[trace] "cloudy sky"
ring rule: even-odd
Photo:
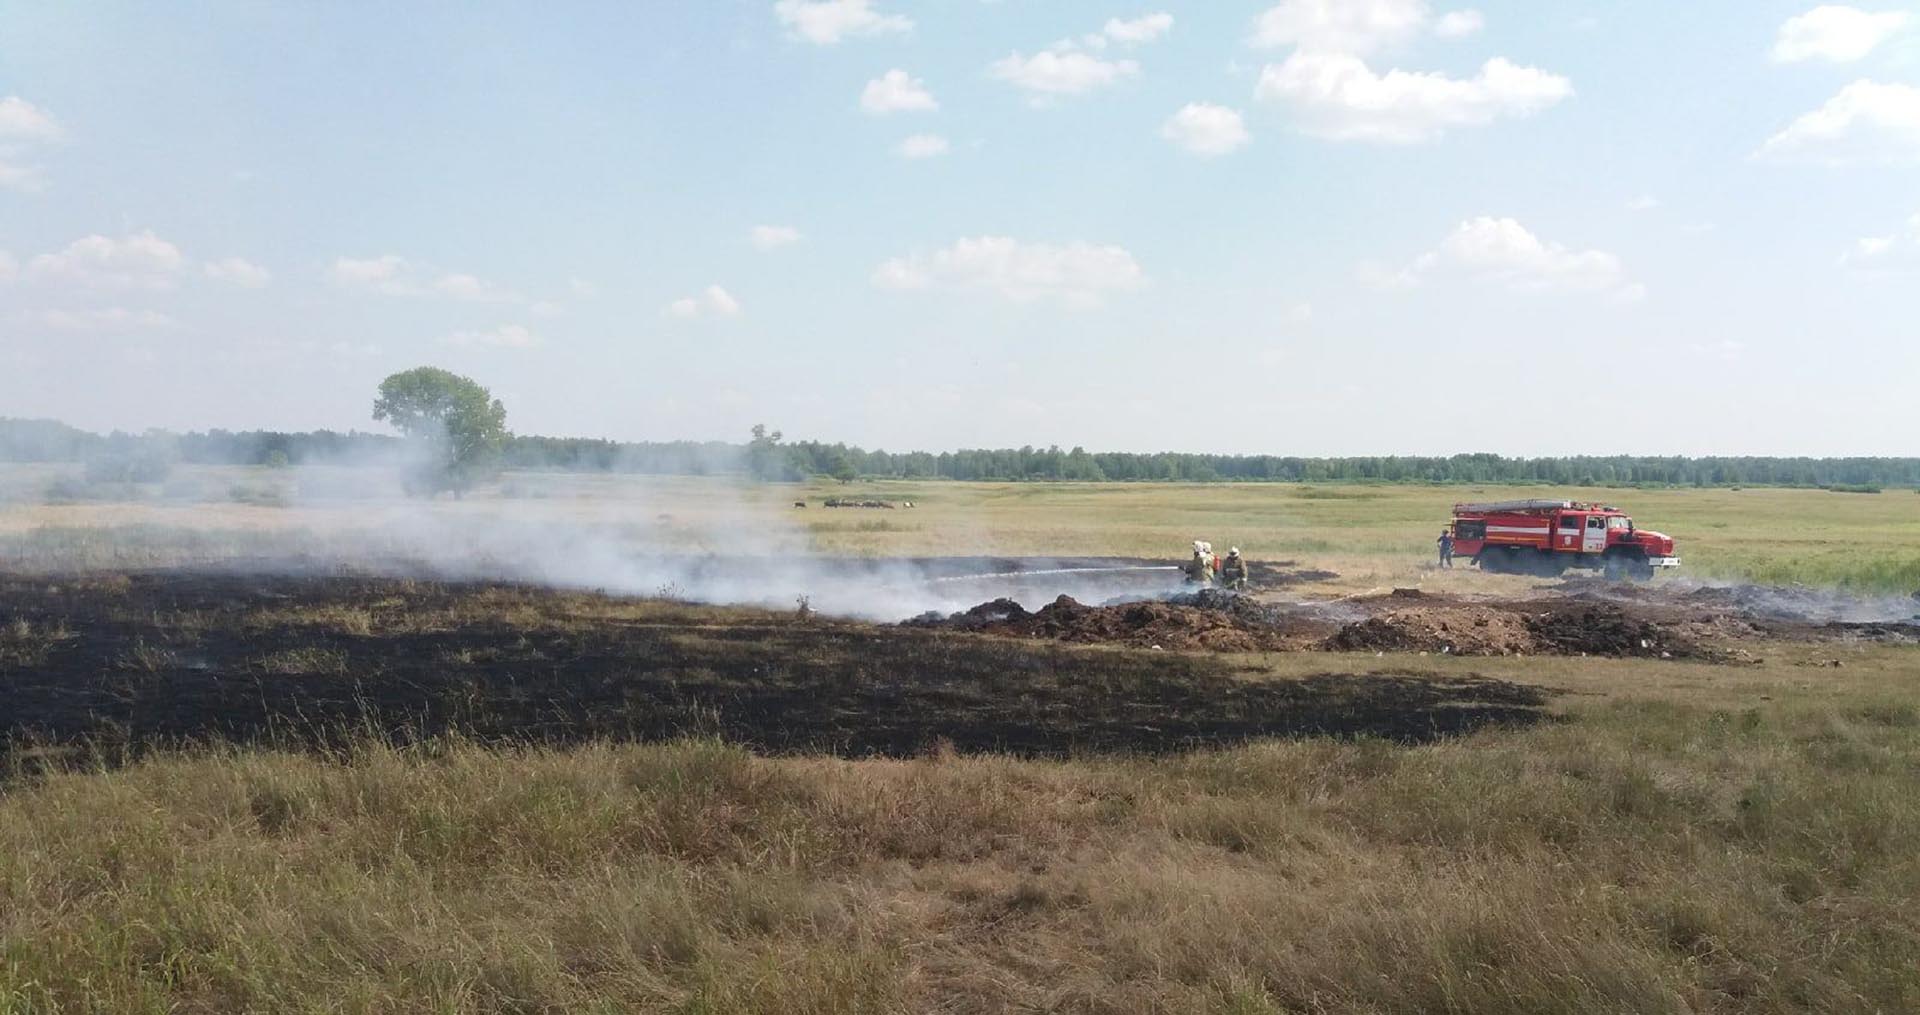
[[[1133,5],[1104,0],[655,0],[601,4],[115,3],[0,5],[0,415],[56,417],[91,428],[366,428],[374,385],[397,368],[439,364],[491,385],[522,432],[642,439],[737,438],[760,420],[799,435],[900,449],[1031,444],[1303,454],[1498,452],[1920,454],[1920,4],[1882,1],[1856,7],[1750,0],[1221,0]]]

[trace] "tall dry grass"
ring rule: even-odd
[[[1772,682],[1766,699],[1729,707],[1726,688],[1687,692],[1654,675],[1637,692],[1576,704],[1571,722],[1420,747],[1328,740],[1278,742],[1179,757],[1035,762],[944,754],[906,762],[759,757],[713,742],[504,751],[448,740],[402,750],[368,743],[338,757],[213,749],[159,756],[127,767],[16,775],[0,797],[0,1012],[173,1011],[1173,1012],[1908,1011],[1920,1008],[1920,718],[1911,700],[1910,657],[1891,653],[1862,673]]]

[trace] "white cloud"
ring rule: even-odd
[[[1101,33],[1104,37],[1113,41],[1126,44],[1141,44],[1153,41],[1169,32],[1175,22],[1171,13],[1159,12],[1132,19],[1113,18],[1107,21]]]
[[[0,250],[0,282],[11,282],[17,277],[19,268],[17,259],[7,251]]]
[[[1131,60],[1107,61],[1082,51],[1069,48],[1056,48],[1041,51],[1028,58],[1016,52],[991,64],[988,72],[994,78],[1011,83],[1040,100],[1084,94],[1113,85],[1138,73],[1139,64]]]
[[[797,243],[802,239],[802,235],[798,229],[790,226],[758,225],[750,230],[749,238],[752,245],[760,251],[770,251]]]
[[[568,284],[569,291],[575,298],[586,299],[594,297],[598,292],[597,287],[590,281],[575,277],[569,279]]]
[[[21,165],[0,161],[0,188],[32,193],[44,189],[44,181],[41,171],[38,167]],[[0,149],[0,153],[4,153],[4,149]]]
[[[535,348],[543,344],[543,340],[524,326],[513,324],[504,324],[490,329],[457,331],[443,339],[443,344],[467,347],[484,347],[526,349]]]
[[[206,262],[202,270],[208,278],[237,285],[246,288],[262,288],[271,281],[271,273],[265,268],[239,257],[231,257],[220,260]]]
[[[1222,106],[1203,103],[1189,103],[1164,123],[1161,129],[1162,137],[1197,155],[1210,157],[1228,154],[1241,148],[1251,139],[1239,111]]]
[[[1433,251],[1419,256],[1400,276],[1399,281],[1411,283],[1432,280],[1460,279],[1517,289],[1560,290],[1608,293],[1629,301],[1644,296],[1644,288],[1627,280],[1617,256],[1598,250],[1575,251],[1540,239],[1513,219],[1483,216],[1463,222]]]
[[[433,291],[446,297],[471,302],[514,302],[518,296],[497,285],[470,274],[453,272],[440,275],[432,284]]]
[[[117,239],[95,234],[75,241],[59,252],[39,255],[30,262],[30,273],[38,278],[92,288],[162,290],[171,288],[187,262],[178,248],[147,230]]]
[[[394,254],[386,254],[375,257],[362,259],[338,257],[330,268],[330,275],[334,282],[343,286],[368,288],[391,295],[406,295],[418,292],[418,288],[406,278],[411,270],[408,260]]]
[[[1425,28],[1431,17],[1426,0],[1285,0],[1257,17],[1251,44],[1260,48],[1297,47],[1305,51],[1365,54],[1391,48],[1414,37]]]
[[[875,9],[874,0],[776,0],[774,11],[779,21],[798,37],[816,44],[827,45],[836,44],[844,38],[904,32],[912,28],[913,22],[904,16],[884,14]]]
[[[1627,200],[1623,205],[1626,210],[1636,212],[1649,211],[1659,207],[1661,203],[1656,197],[1649,195],[1640,195]]]
[[[40,142],[58,140],[65,133],[53,116],[31,103],[16,96],[0,97],[0,142]]]
[[[939,104],[920,79],[914,78],[902,69],[891,69],[879,78],[871,80],[865,85],[860,100],[860,108],[867,113],[877,115],[907,111],[933,111],[939,109]]]
[[[701,293],[674,301],[665,311],[667,316],[689,320],[710,317],[731,317],[739,315],[742,309],[738,301],[720,285],[714,284],[705,288]]]
[[[165,314],[150,310],[134,310],[122,307],[109,307],[100,309],[76,310],[51,309],[28,315],[29,320],[49,329],[80,333],[121,332],[171,330],[179,326],[177,321]]]
[[[1862,238],[1842,256],[1841,263],[1848,268],[1876,274],[1920,271],[1920,214],[1914,214],[1905,224],[1904,230],[1883,236]]]
[[[905,159],[927,159],[946,155],[950,148],[949,142],[944,136],[933,134],[918,134],[907,137],[896,146],[895,153]]]
[[[1438,19],[1433,28],[1434,33],[1443,38],[1461,38],[1475,34],[1483,30],[1485,25],[1484,16],[1477,10],[1465,9],[1447,13]]]
[[[462,301],[484,303],[504,303],[521,302],[522,296],[508,289],[465,272],[434,272],[397,254],[385,254],[370,258],[337,257],[329,272],[334,283],[353,288],[362,288],[389,295],[408,296],[436,295]]]
[[[942,289],[991,291],[1018,303],[1052,299],[1074,308],[1097,306],[1106,295],[1140,286],[1144,281],[1144,273],[1130,252],[1118,246],[1078,242],[1069,244],[1027,243],[1008,237],[986,236],[960,239],[947,248],[928,254],[916,253],[883,262],[873,273],[873,284],[885,288],[909,290]]]
[[[1388,143],[1414,143],[1435,139],[1451,128],[1481,126],[1503,117],[1524,117],[1545,109],[1573,94],[1569,79],[1499,58],[1487,61],[1473,78],[1457,79],[1438,73],[1392,70],[1379,75],[1354,55],[1305,51],[1293,53],[1284,63],[1264,68],[1255,94],[1262,100],[1282,103],[1290,108],[1301,131],[1337,140],[1358,140]]]
[[[1802,115],[1765,142],[1758,155],[1782,161],[1800,161],[1832,166],[1859,165],[1895,165],[1920,163],[1920,87],[1901,84],[1884,84],[1862,79],[1850,83],[1818,109]]]
[[[1886,40],[1906,28],[1913,21],[1913,14],[1904,11],[1870,12],[1844,5],[1823,5],[1787,20],[1780,28],[1772,52],[1773,60],[1784,63],[1817,60],[1839,63],[1853,62],[1864,57]]]
[[[36,144],[59,141],[65,132],[51,115],[29,102],[16,96],[0,97],[0,188],[31,193],[44,189],[44,180],[40,167],[15,161],[28,148]]]

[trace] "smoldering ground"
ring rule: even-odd
[[[883,621],[966,608],[982,600],[1009,596],[1037,606],[1062,594],[1100,601],[1122,596],[1159,596],[1180,588],[1172,561],[1074,557],[857,557],[820,552],[804,515],[781,508],[789,498],[783,488],[711,479],[691,493],[685,485],[613,473],[570,474],[516,473],[469,496],[416,497],[404,492],[408,462],[388,455],[378,462],[346,462],[279,470],[179,470],[164,484],[143,492],[114,485],[89,498],[77,475],[40,475],[49,502],[63,507],[38,526],[0,534],[0,564],[15,572],[62,573],[157,570],[294,576],[343,574],[456,581],[501,581],[702,603],[810,610],[843,617]]]

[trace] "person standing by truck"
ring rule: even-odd
[[[1439,566],[1446,569],[1452,569],[1452,564],[1454,540],[1451,531],[1443,528],[1436,542],[1439,556]]]

